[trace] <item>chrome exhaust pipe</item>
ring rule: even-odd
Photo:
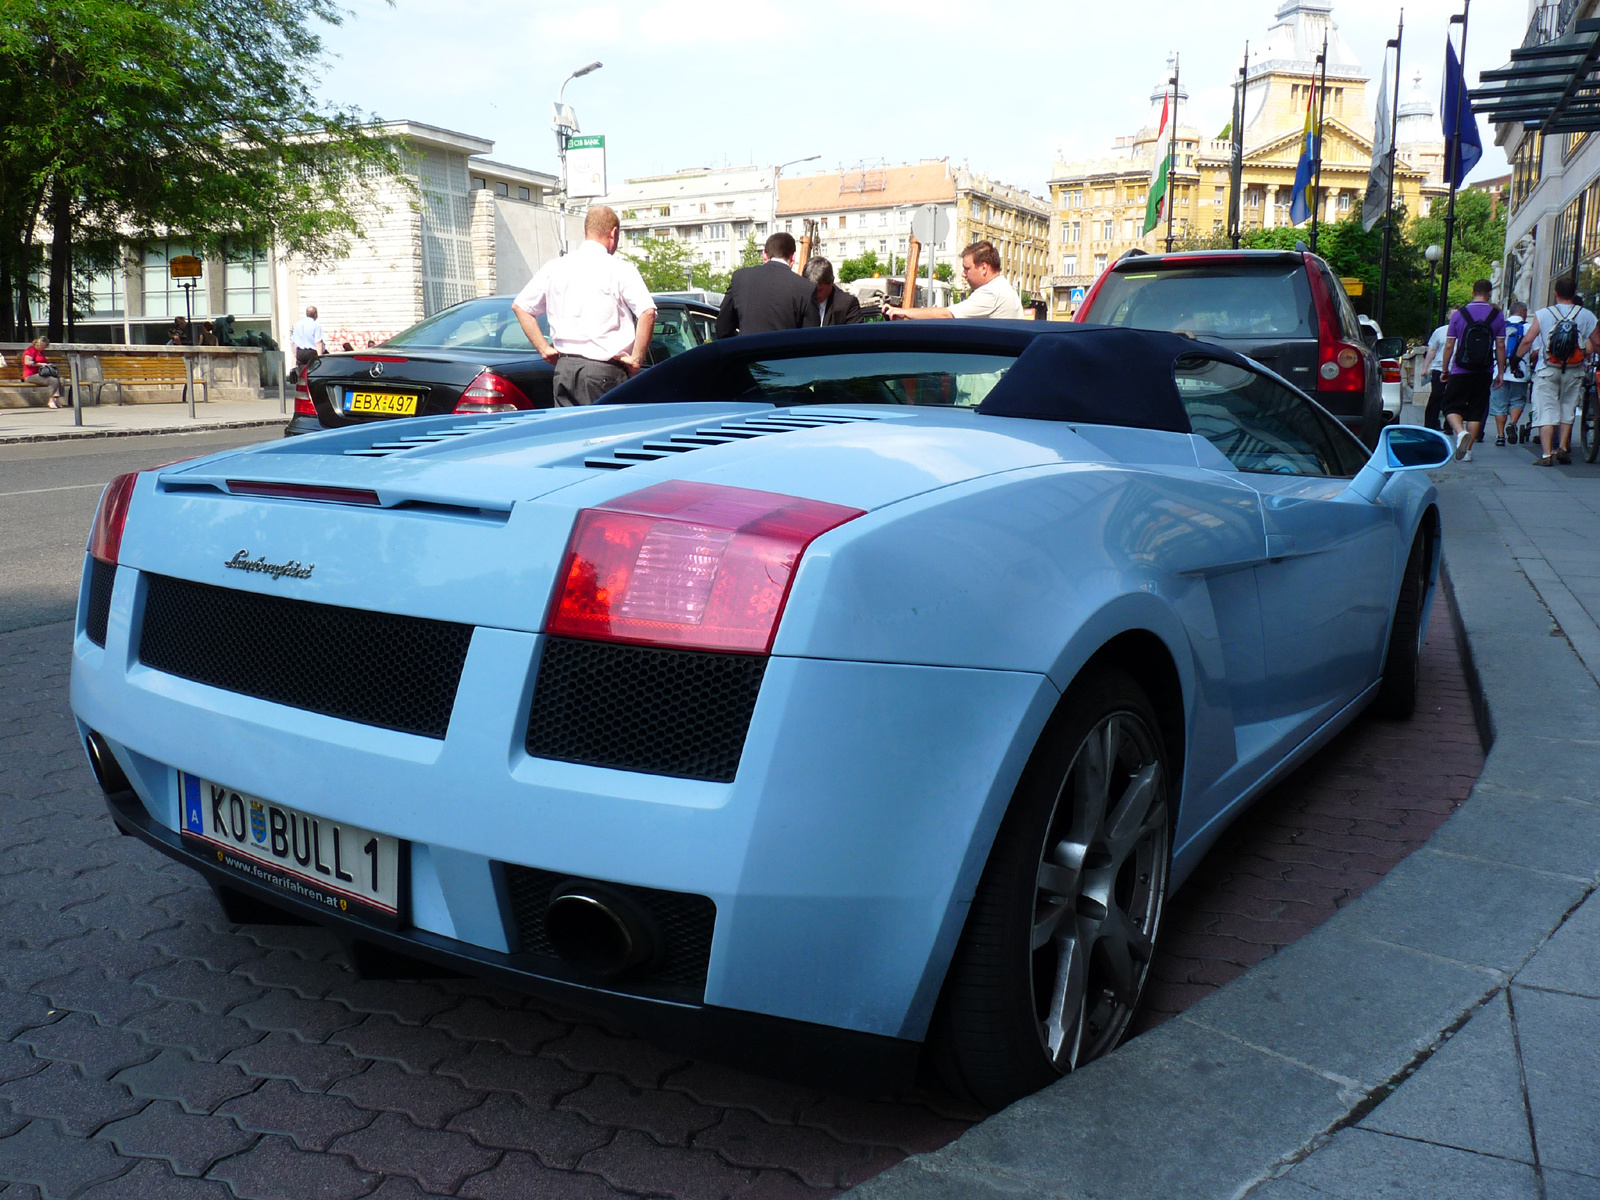
[[[94,776],[104,792],[108,795],[131,790],[131,784],[102,736],[97,732],[90,730],[85,739],[86,751]]]
[[[660,960],[662,942],[648,913],[628,897],[601,884],[573,880],[557,886],[551,893],[544,920],[546,934],[558,955],[570,965],[598,978],[611,980]]]

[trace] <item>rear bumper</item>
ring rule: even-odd
[[[658,1045],[689,1055],[816,1085],[870,1093],[902,1087],[914,1079],[921,1043],[716,1006],[680,1004],[632,996],[561,980],[531,970],[525,956],[500,952],[414,928],[392,933],[358,919],[346,917],[215,864],[153,818],[135,792],[128,790],[107,795],[108,810],[118,828],[199,873],[210,885],[228,888],[328,930],[351,942],[372,946],[453,972],[478,977],[561,1004],[616,1019]]]

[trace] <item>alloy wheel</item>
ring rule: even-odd
[[[1171,839],[1166,792],[1156,738],[1138,714],[1122,710],[1103,717],[1079,744],[1059,791],[1040,852],[1030,941],[1033,993],[1039,1036],[1046,1054],[1058,1071],[1066,1072],[1112,1049],[1125,1032],[1147,975],[1166,891]]]

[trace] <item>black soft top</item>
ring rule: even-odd
[[[940,320],[920,322],[883,322],[740,336],[691,349],[647,370],[606,394],[603,404],[727,401],[746,398],[753,381],[747,364],[759,360],[859,353],[913,352],[1015,355],[1016,361],[975,410],[982,416],[1025,418],[1191,432],[1189,419],[1176,387],[1173,368],[1181,357],[1201,357],[1253,368],[1246,358],[1226,349],[1172,333],[1083,324],[974,320]]]

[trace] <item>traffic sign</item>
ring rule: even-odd
[[[190,255],[180,255],[172,258],[169,262],[169,276],[175,279],[190,278],[199,278],[202,274],[202,262],[200,258]]]
[[[925,246],[937,246],[944,243],[950,233],[950,221],[945,208],[935,203],[928,203],[919,207],[914,214],[912,224],[912,235]]]
[[[607,192],[606,179],[605,140],[604,135],[582,135],[571,137],[567,144],[567,194],[571,197],[603,197]]]
[[[1070,302],[1075,307],[1082,304],[1086,294],[1086,289],[1080,286],[1078,287],[1073,287],[1070,292]]]

